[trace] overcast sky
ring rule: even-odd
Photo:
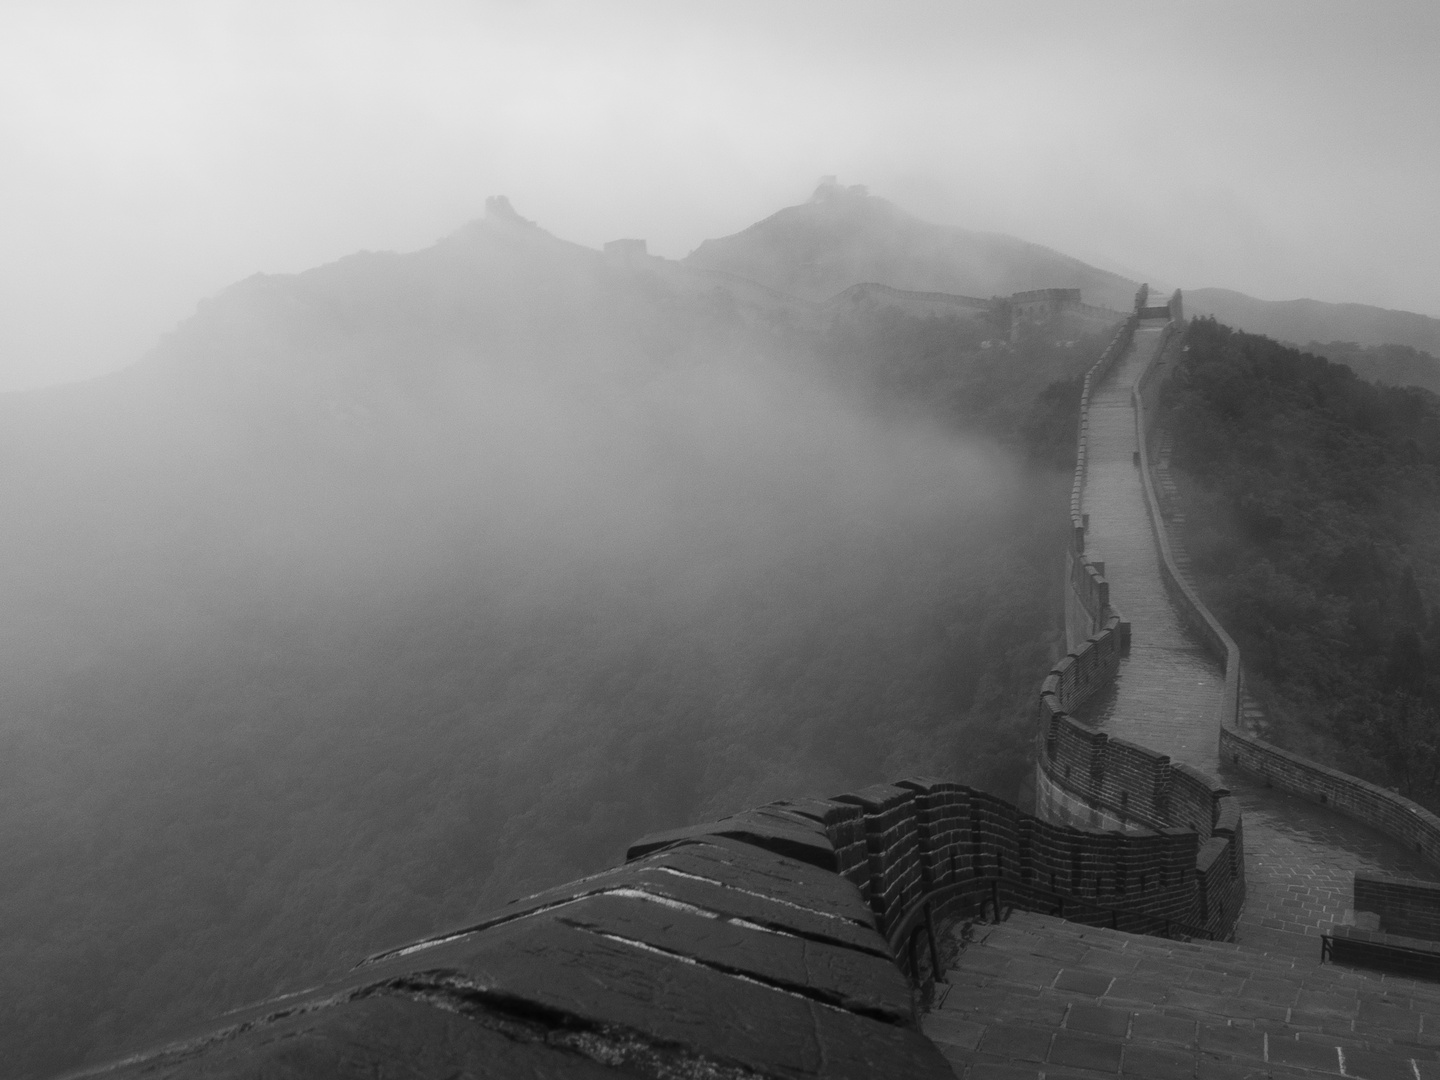
[[[502,194],[553,233],[593,246],[619,236],[647,237],[653,251],[675,257],[809,195],[818,176],[835,173],[930,220],[1011,233],[1119,271],[1185,287],[1228,286],[1269,299],[1351,300],[1440,314],[1440,3],[1117,3],[693,2],[489,3],[478,0],[155,2],[139,0],[0,0],[0,389],[72,380],[131,363],[204,297],[253,272],[294,272],[360,249],[418,249],[481,214],[486,195]]]

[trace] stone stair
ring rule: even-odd
[[[940,1048],[961,1080],[1052,1080],[1112,1077],[1207,1080],[1346,1076],[1378,1080],[1440,1080],[1440,985],[1372,974],[1230,944],[1178,942],[1082,926],[1034,913],[1016,912],[1004,923],[974,926],[971,940],[954,932],[958,954],[923,1021],[923,1030]]]

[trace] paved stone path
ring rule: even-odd
[[[1096,703],[1094,720],[1115,734],[1214,773],[1218,764],[1218,736],[1214,728],[1223,686],[1223,672],[1219,664],[1184,629],[1161,582],[1158,553],[1153,540],[1138,472],[1133,459],[1137,444],[1130,388],[1151,360],[1159,341],[1160,327],[1143,326],[1136,331],[1134,345],[1091,394],[1088,465],[1081,505],[1089,517],[1085,546],[1092,557],[1103,559],[1112,603],[1132,625],[1132,646],[1110,693]]]
[[[1240,799],[1244,813],[1247,899],[1235,940],[1272,951],[1318,957],[1322,928],[1347,919],[1357,869],[1440,880],[1437,874],[1386,837],[1315,804],[1263,788],[1242,775],[1218,768],[1218,710],[1224,675],[1219,663],[1184,629],[1165,589],[1133,452],[1138,448],[1130,390],[1159,343],[1159,325],[1138,328],[1133,347],[1091,395],[1089,460],[1082,507],[1090,517],[1086,550],[1104,562],[1113,605],[1132,623],[1132,647],[1111,690],[1095,700],[1079,718],[1217,776]]]
[[[1343,1076],[1380,1080],[1440,1080],[1440,986],[1352,970],[1235,945],[1182,943],[1081,926],[1037,914],[1017,912],[1004,924],[977,927],[974,940],[962,948],[922,1026],[963,1080],[1051,1080],[1111,1077],[1219,1079]]]

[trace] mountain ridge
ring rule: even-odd
[[[705,240],[682,260],[683,264],[734,275],[815,302],[830,301],[854,286],[873,283],[904,290],[941,292],[978,298],[999,297],[1040,288],[1080,288],[1084,303],[1127,311],[1140,282],[1094,266],[1048,247],[1004,234],[927,223],[857,185],[845,187],[826,177],[806,202],[785,208],[729,236]],[[1304,347],[1313,342],[1350,342],[1363,346],[1402,345],[1440,356],[1440,320],[1423,314],[1356,303],[1333,303],[1306,299],[1267,301],[1221,287],[1184,290],[1186,314],[1213,316],[1230,326]],[[1383,378],[1388,369],[1372,364],[1362,374]]]
[[[1246,332],[1260,334],[1303,347],[1312,342],[1350,342],[1362,346],[1393,344],[1407,346],[1440,356],[1440,319],[1418,313],[1350,302],[1337,303],[1307,299],[1265,301],[1225,288],[1204,288],[1185,291],[1186,315],[1206,315]]]
[[[1080,288],[1088,303],[1128,309],[1137,284],[1062,253],[1003,234],[976,231],[924,222],[858,186],[846,187],[826,179],[806,203],[784,208],[731,236],[706,240],[681,261],[688,265],[734,273],[811,300],[826,301],[855,285],[872,282],[906,290],[942,292],[975,297],[1005,296],[1030,289],[1054,287]]]
[[[855,787],[927,765],[1009,791],[1027,776],[1035,670],[1054,658],[1053,553],[1063,542],[1079,381],[1110,336],[1004,338],[965,311],[874,302],[821,304],[784,293],[787,281],[829,301],[847,272],[925,291],[995,267],[979,256],[940,282],[932,274],[966,234],[938,229],[917,269],[903,266],[904,237],[932,228],[849,189],[810,212],[810,247],[767,265],[771,226],[750,234],[775,285],[697,263],[599,251],[553,236],[496,198],[485,215],[417,253],[359,253],[297,274],[252,276],[217,294],[136,365],[102,379],[0,398],[0,494],[11,513],[0,554],[0,859],[15,870],[0,906],[14,948],[0,974],[0,1057],[30,1076],[153,1038],[190,1016],[272,993],[514,894],[591,872],[639,833],[797,793]],[[1017,275],[1030,248],[1017,241],[995,245]],[[892,225],[876,259],[850,258]]]

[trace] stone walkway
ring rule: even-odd
[[[921,1024],[962,1080],[1071,1080],[1120,1076],[1159,1080],[1224,1080],[1342,1076],[1381,1080],[1440,1080],[1440,986],[1343,968],[1233,945],[1183,943],[1086,927],[1036,914],[1015,912],[1006,923],[978,927],[941,984],[936,1005]]]
[[[1113,688],[1084,719],[1096,721],[1115,734],[1214,773],[1218,765],[1218,735],[1213,731],[1223,687],[1223,671],[1213,657],[1185,631],[1161,582],[1158,553],[1153,540],[1138,472],[1133,459],[1137,444],[1130,388],[1151,360],[1159,341],[1160,328],[1143,326],[1136,331],[1134,345],[1093,392],[1090,406],[1088,469],[1081,503],[1089,518],[1085,546],[1092,557],[1104,560],[1112,604],[1132,625],[1131,654],[1122,664]]]
[[[1132,623],[1132,646],[1113,687],[1078,718],[1215,775],[1240,799],[1244,813],[1247,899],[1235,940],[1274,952],[1318,958],[1321,928],[1347,919],[1356,870],[1438,879],[1439,875],[1384,836],[1310,802],[1261,787],[1244,776],[1220,770],[1218,759],[1218,715],[1224,675],[1219,663],[1184,629],[1164,587],[1134,452],[1138,448],[1130,390],[1159,345],[1159,325],[1138,328],[1132,348],[1093,392],[1089,424],[1090,442],[1083,506],[1090,517],[1086,550],[1104,562],[1113,605]]]

